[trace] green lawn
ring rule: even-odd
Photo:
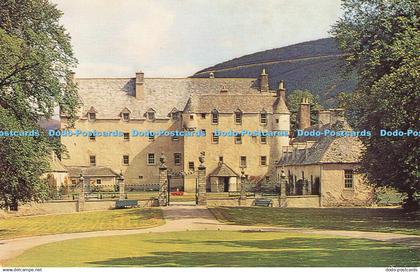
[[[322,229],[341,230],[356,230],[367,231],[390,232],[409,234],[420,235],[420,213],[406,213],[401,209],[379,208],[321,208],[323,209],[316,208],[312,209],[308,208],[289,208],[285,209],[277,208],[249,207],[237,207],[233,208],[225,207],[219,207],[210,209],[217,219],[225,222],[246,225],[263,225]]]
[[[80,232],[106,230],[126,229],[145,228],[160,225],[164,223],[161,210],[156,208],[137,208],[135,209],[123,209],[102,211],[86,212],[69,214],[38,216],[22,217],[16,217],[4,219],[0,219],[0,239],[5,239],[18,237],[40,235],[62,233]]]
[[[399,245],[362,239],[356,239],[331,236],[273,232],[272,233],[256,232],[193,231],[195,232],[152,233],[134,235],[103,237],[71,240],[49,244],[33,248],[4,265],[9,266],[34,267],[85,267],[89,266],[104,267],[127,266],[206,266],[210,267],[227,266],[245,267],[266,266],[272,267],[279,266],[287,267],[294,266],[357,266],[361,267],[370,266],[420,266],[420,249],[412,249]]]

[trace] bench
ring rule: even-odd
[[[115,208],[123,208],[132,207],[136,207],[140,204],[138,204],[138,200],[130,200],[124,199],[126,200],[116,200],[116,203]]]
[[[258,206],[267,207],[271,206],[272,208],[273,204],[271,199],[265,199],[261,198],[259,199],[255,199],[254,206]]]

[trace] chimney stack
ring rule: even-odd
[[[310,108],[309,99],[305,97],[302,99],[302,103],[301,101],[298,114],[298,124],[299,129],[305,129],[311,126],[310,117]]]
[[[330,110],[318,110],[318,125],[321,126],[326,125],[330,123],[331,123],[331,114]]]
[[[263,69],[259,77],[259,82],[260,92],[268,92],[269,90],[268,78],[268,74],[266,72],[264,68]]]
[[[135,86],[135,91],[134,96],[137,98],[135,99],[143,100],[144,98],[144,73],[140,71],[136,73]]]

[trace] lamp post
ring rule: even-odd
[[[166,157],[162,151],[160,158],[159,157],[160,162],[159,171],[159,194],[158,199],[160,207],[161,206],[167,206],[168,204],[168,172],[166,164]]]
[[[279,207],[287,207],[287,203],[286,188],[286,175],[284,171],[284,169],[282,166],[280,177],[280,184],[279,201]]]
[[[168,170],[167,180],[168,184],[167,201],[167,205],[170,205],[170,198],[171,190],[171,186],[170,182],[172,177],[172,173],[169,171]]]
[[[246,206],[246,186],[245,182],[246,178],[244,168],[245,167],[241,167],[241,178],[240,176],[241,181],[240,196],[240,200],[239,202],[240,206]]]
[[[84,199],[85,189],[85,180],[82,173],[80,173],[79,180],[79,184],[81,184],[81,191],[80,189],[81,196],[82,194]]]
[[[124,177],[122,171],[123,170],[121,170],[119,175],[117,179],[118,179],[119,193],[119,198],[120,200],[125,199],[125,186]]]
[[[79,212],[84,210],[85,196],[85,178],[84,178],[82,173],[80,173],[79,180],[79,184],[81,185],[80,189],[79,196],[77,203],[77,211]]]

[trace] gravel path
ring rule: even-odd
[[[389,233],[368,232],[356,231],[324,230],[319,230],[295,228],[271,227],[247,226],[225,224],[217,221],[208,209],[194,206],[172,206],[162,208],[166,224],[156,227],[142,229],[102,231],[75,233],[58,234],[50,235],[27,237],[5,240],[0,240],[0,265],[6,260],[11,259],[21,254],[26,250],[39,245],[72,239],[95,237],[149,233],[181,231],[192,230],[227,230],[250,231],[258,231],[267,232],[272,231],[279,232],[295,232],[309,234],[316,234],[340,236],[368,239],[396,243],[400,243],[412,247],[420,248],[420,236]]]

